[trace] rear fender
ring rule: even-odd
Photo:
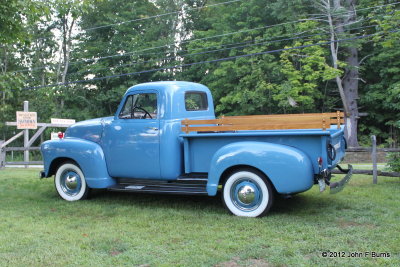
[[[76,162],[80,167],[85,177],[86,182],[90,188],[105,188],[116,183],[114,179],[109,176],[103,151],[99,144],[87,140],[76,138],[65,138],[65,139],[46,141],[41,146],[42,156],[43,154],[45,178],[53,175],[53,165],[61,159],[66,160],[70,159]]]
[[[227,170],[233,167],[243,165],[252,167],[258,169],[266,175],[274,186],[278,193],[287,194],[305,191],[312,187],[313,183],[313,170],[311,162],[307,155],[301,151],[293,147],[282,145],[263,142],[253,142],[239,142],[226,145],[217,151],[212,158],[207,185],[207,191],[210,196],[216,195],[218,186],[223,173]]]

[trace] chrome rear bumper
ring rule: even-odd
[[[350,179],[353,173],[353,169],[352,165],[348,164],[348,169],[343,169],[338,165],[337,164],[337,168],[342,172],[346,174],[344,178],[341,180],[337,182],[331,182],[329,186],[330,188],[330,193],[333,194],[340,192],[344,187],[346,184]]]

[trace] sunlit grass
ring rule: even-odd
[[[0,266],[133,266],[137,265],[154,266],[211,266],[219,264],[223,266],[241,265],[278,266],[400,266],[399,252],[400,178],[379,177],[379,184],[373,185],[371,176],[354,176],[343,192],[332,196],[327,192],[320,194],[316,188],[288,199],[278,199],[269,216],[259,219],[242,218],[229,215],[222,206],[220,198],[114,193],[103,191],[96,191],[90,200],[69,203],[60,199],[55,191],[52,179],[39,180],[35,169],[6,169],[0,171]],[[361,257],[357,258],[322,258],[322,251],[364,252],[369,251],[390,253],[390,258]]]

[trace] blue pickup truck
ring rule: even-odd
[[[55,186],[59,196],[68,201],[74,201],[86,198],[92,188],[99,188],[117,191],[216,196],[220,191],[225,208],[237,216],[256,217],[266,215],[273,203],[274,196],[295,194],[309,189],[316,183],[322,192],[329,185],[331,192],[339,192],[352,175],[350,164],[348,170],[342,170],[338,165],[345,153],[346,142],[343,135],[343,113],[333,113],[285,115],[270,115],[227,117],[215,118],[212,94],[207,87],[196,83],[184,82],[153,82],[133,86],[127,90],[114,116],[83,121],[70,126],[59,140],[46,141],[41,146],[45,169],[40,174],[41,178],[54,176]],[[331,170],[337,166],[346,174],[340,182],[331,183]]]

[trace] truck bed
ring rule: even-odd
[[[344,155],[343,126],[340,125],[344,122],[342,111],[337,113],[305,114],[272,115],[227,117],[213,120],[182,120],[182,131],[185,132],[180,135],[184,141],[184,159],[185,173],[201,173],[209,171],[210,163],[213,156],[219,149],[231,143],[240,142],[264,142],[283,145],[296,148],[306,153],[312,163],[314,174],[318,174],[320,170],[317,160],[318,157],[322,157],[324,162],[327,162],[327,169],[333,169],[340,161]],[[333,160],[329,159],[327,152],[328,144],[335,149],[336,155]]]
[[[237,142],[252,141],[265,142],[290,146],[305,152],[311,160],[315,175],[319,170],[317,157],[326,155],[326,145],[330,137],[331,143],[335,148],[337,152],[336,158],[328,164],[328,168],[333,169],[344,156],[344,148],[342,148],[341,138],[343,134],[343,128],[340,129],[330,129],[323,131],[319,129],[299,130],[292,130],[278,131],[274,130],[258,131],[222,132],[198,134],[200,133],[180,134],[184,141],[184,159],[185,173],[201,173],[209,171],[211,159],[218,149],[231,143]],[[328,157],[323,159],[328,161]]]

